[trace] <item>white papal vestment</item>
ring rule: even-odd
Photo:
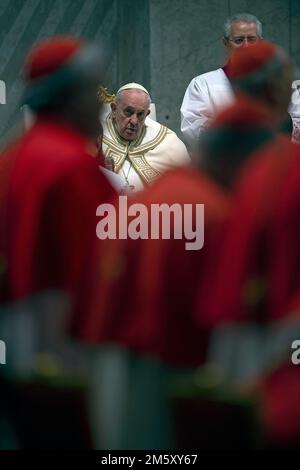
[[[113,122],[111,114],[109,114],[103,122],[103,140],[102,145],[104,156],[113,158],[115,165],[115,172],[124,178],[130,185],[134,186],[135,191],[143,189],[145,185],[150,184],[160,177],[163,173],[172,167],[189,164],[190,160],[187,150],[184,144],[173,131],[155,121],[147,117],[139,135],[135,141],[125,141],[118,133]]]

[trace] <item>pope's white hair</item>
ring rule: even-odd
[[[239,13],[241,14],[236,14],[232,16],[227,19],[224,25],[223,34],[224,34],[224,38],[228,39],[230,35],[230,28],[232,23],[240,21],[248,23],[255,23],[256,25],[257,31],[257,35],[262,38],[262,24],[258,19],[257,17],[251,14],[245,13]]]

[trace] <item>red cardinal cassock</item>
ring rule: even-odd
[[[267,375],[261,382],[261,416],[267,438],[273,444],[291,447],[298,447],[300,442],[300,404],[299,400],[300,384],[300,372],[299,365],[292,363],[292,355],[294,351],[292,347],[293,342],[300,339],[299,319],[300,315],[300,294],[299,259],[300,261],[299,238],[300,231],[299,222],[299,195],[300,173],[300,147],[295,145],[291,149],[291,158],[276,201],[273,217],[268,228],[268,235],[270,255],[268,265],[268,302],[270,314],[283,329],[289,327],[291,332],[283,344],[284,348],[283,358],[286,357],[286,362]]]
[[[199,278],[205,274],[208,265],[217,248],[223,222],[227,215],[230,204],[229,196],[215,183],[203,173],[191,168],[180,168],[166,174],[151,187],[128,203],[129,208],[136,204],[142,204],[150,215],[152,205],[157,204],[178,205],[184,214],[184,203],[192,206],[191,216],[195,222],[195,204],[205,204],[204,248],[194,251],[186,250],[184,239],[174,239],[174,230],[171,216],[171,239],[108,240],[105,255],[101,262],[101,281],[95,289],[93,305],[80,323],[74,326],[74,335],[84,331],[83,340],[96,343],[113,343],[122,345],[136,352],[157,357],[166,362],[180,366],[193,366],[202,362],[205,357],[208,336],[205,331],[198,328],[193,313],[194,297]],[[151,221],[149,216],[149,235],[151,231]]]
[[[261,324],[263,332],[275,330],[282,333],[276,354],[271,355],[267,363],[265,374],[261,373],[258,381],[260,394],[260,404],[259,408],[265,434],[269,442],[285,445],[299,443],[300,433],[300,414],[299,397],[300,375],[296,366],[291,363],[291,351],[292,340],[299,337],[299,278],[298,234],[299,176],[299,147],[291,143],[289,138],[278,135],[276,139],[262,148],[245,167],[236,189],[231,216],[225,228],[220,258],[214,278],[214,287],[207,297],[203,289],[199,291],[198,314],[202,315],[206,312],[208,324],[216,324],[229,321],[238,323],[251,322],[257,325]],[[266,335],[266,339],[271,345],[277,340]],[[264,353],[267,349],[262,348],[261,363],[265,360]]]
[[[267,282],[267,278],[274,253],[271,249],[271,238],[267,239],[267,233],[270,229],[279,193],[283,184],[284,176],[288,171],[290,165],[292,152],[292,145],[286,137],[278,137],[275,141],[268,145],[257,154],[244,170],[236,189],[233,207],[228,223],[225,228],[218,268],[215,274],[213,294],[208,300],[208,304],[202,305],[207,299],[204,293],[199,295],[199,313],[204,308],[209,316],[208,321],[216,322],[223,321],[244,321],[255,320],[258,316],[260,320],[278,316],[278,307],[274,301],[279,294],[269,291],[270,286]]]
[[[1,156],[0,167],[1,189],[1,211],[2,301],[14,301],[48,289],[56,289],[71,293],[74,300],[81,294],[81,279],[90,275],[92,263],[97,263],[93,253],[95,243],[99,242],[96,237],[96,208],[101,203],[111,200],[114,195],[114,191],[98,167],[96,160],[92,156],[92,143],[84,134],[65,124],[61,124],[58,116],[46,117],[38,114],[34,125],[20,138],[8,147]],[[36,79],[39,87],[41,78],[54,73],[81,49],[81,42],[76,39],[53,38],[36,47],[27,60],[28,80],[33,91]]]
[[[290,137],[278,134],[271,142],[266,140],[263,146],[258,146],[250,161],[243,171],[235,189],[233,209],[228,223],[225,229],[218,268],[215,276],[213,293],[209,299],[204,293],[199,294],[199,312],[205,309],[211,322],[230,319],[243,321],[253,319],[253,314],[262,318],[259,312],[264,316],[269,315],[278,316],[283,304],[282,299],[278,305],[279,298],[274,290],[267,281],[266,276],[274,257],[270,245],[273,235],[268,235],[274,215],[279,193],[287,173],[296,148],[290,141]],[[262,41],[248,48],[234,51],[229,60],[227,68],[227,73],[234,84],[242,86],[244,82],[255,83],[271,67],[276,65],[280,56],[280,52],[276,46],[270,43]],[[265,104],[259,104],[265,108],[265,116],[261,115],[261,121],[275,131],[275,121],[272,125],[272,108]],[[271,308],[272,312],[267,313],[266,308]],[[257,100],[251,98],[254,104]],[[203,304],[208,299],[208,304]]]

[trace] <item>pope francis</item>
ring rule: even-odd
[[[117,92],[115,101],[111,103],[110,113],[102,120],[103,130],[103,136],[102,147],[105,158],[112,158],[114,162],[114,171],[119,174],[134,191],[142,190],[145,186],[151,184],[164,172],[171,167],[189,164],[190,160],[186,147],[173,131],[153,120],[149,117],[151,101],[148,91],[142,86],[136,83],[130,83],[121,87]]]

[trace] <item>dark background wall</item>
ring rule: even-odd
[[[127,81],[136,81],[145,85],[151,93],[157,108],[158,120],[177,131],[180,123],[179,110],[184,92],[189,82],[194,76],[217,67],[223,63],[223,49],[221,41],[223,23],[228,15],[239,12],[249,12],[259,17],[263,24],[265,37],[278,43],[287,49],[292,56],[296,65],[300,66],[300,0],[122,0],[0,0],[0,79],[6,82],[6,104],[0,105],[0,135],[4,134],[15,122],[19,114],[18,105],[22,91],[22,83],[20,77],[21,65],[27,50],[34,43],[45,37],[62,33],[70,33],[92,39],[104,45],[109,54],[108,75],[108,87],[112,92]]]

